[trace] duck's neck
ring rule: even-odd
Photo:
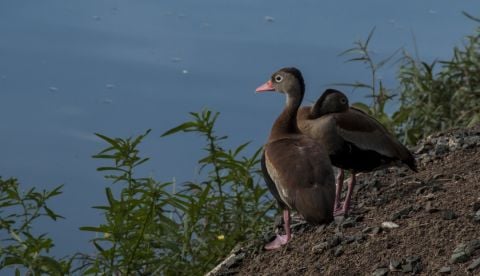
[[[297,112],[303,98],[303,92],[295,95],[290,95],[286,93],[286,104],[284,110],[276,120],[273,126],[271,131],[269,140],[281,138],[286,135],[300,133],[297,124]]]

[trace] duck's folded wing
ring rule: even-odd
[[[337,133],[345,140],[353,144],[363,150],[371,150],[390,158],[397,158],[402,160],[410,155],[408,151],[393,135],[389,133],[387,129],[376,120],[363,112],[352,107],[349,111],[335,114],[336,126]]]

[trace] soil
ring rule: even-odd
[[[328,225],[312,226],[300,221],[293,227],[293,239],[281,249],[267,252],[262,248],[266,241],[252,241],[238,246],[226,260],[210,275],[411,275],[437,275],[443,273],[453,275],[480,275],[480,126],[469,129],[458,129],[430,136],[419,144],[415,150],[419,169],[418,174],[403,168],[392,168],[371,173],[359,175],[353,199],[353,210],[348,218],[340,218]],[[266,239],[273,237],[273,232],[266,235]]]

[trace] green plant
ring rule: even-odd
[[[100,134],[95,134],[110,145],[93,158],[108,160],[113,162],[113,166],[102,166],[96,170],[109,173],[105,176],[115,184],[124,185],[116,197],[110,187],[106,188],[107,205],[93,207],[104,212],[106,222],[96,227],[88,226],[79,228],[84,231],[92,231],[100,234],[92,241],[98,253],[95,257],[85,256],[86,262],[90,262],[82,272],[86,274],[124,274],[129,275],[133,273],[144,274],[149,274],[157,269],[157,264],[165,252],[156,250],[163,247],[162,235],[175,223],[165,216],[165,210],[168,206],[169,194],[163,189],[171,183],[159,183],[150,178],[136,178],[135,169],[149,160],[139,156],[138,146],[151,130],[134,138],[121,139],[117,138],[113,139]]]
[[[398,124],[405,134],[404,138],[407,143],[414,144],[420,139],[434,132],[454,127],[471,126],[480,122],[480,27],[477,27],[476,32],[472,35],[466,37],[465,45],[461,48],[455,46],[451,60],[428,63],[421,61],[405,52],[402,64],[399,71],[399,77],[401,88],[401,104],[397,118]],[[466,16],[473,20],[480,21],[472,16],[465,13]]]
[[[382,81],[378,76],[380,70],[392,60],[392,58],[396,56],[399,50],[395,51],[394,53],[378,62],[374,60],[371,50],[368,48],[376,28],[373,28],[365,40],[358,40],[354,42],[355,46],[340,53],[339,56],[352,55],[354,56],[346,61],[349,62],[360,62],[366,65],[366,67],[370,74],[370,81],[368,82],[357,81],[354,83],[337,83],[336,85],[352,87],[355,89],[366,89],[370,94],[366,96],[372,99],[370,106],[360,102],[353,103],[352,105],[377,119],[379,121],[393,133],[396,123],[386,111],[386,106],[396,95],[384,86]]]
[[[180,212],[176,213],[176,219],[184,222],[181,233],[178,237],[183,245],[181,258],[190,265],[183,269],[177,265],[173,265],[174,270],[169,272],[181,271],[185,274],[202,274],[218,262],[239,242],[244,242],[258,237],[270,222],[272,218],[266,215],[274,210],[274,203],[267,197],[268,191],[261,183],[261,177],[259,169],[259,157],[261,149],[256,150],[251,157],[240,156],[249,143],[245,143],[233,149],[224,149],[221,144],[229,137],[216,135],[214,129],[219,113],[214,113],[209,110],[205,110],[199,113],[190,113],[193,120],[184,123],[166,132],[161,136],[165,136],[180,132],[193,132],[202,136],[205,140],[204,152],[207,154],[197,162],[201,165],[201,174],[205,172],[206,178],[202,181],[185,183],[185,188],[181,193],[188,196],[182,203],[176,206]]]
[[[53,240],[45,234],[38,235],[33,232],[33,224],[40,218],[45,217],[54,221],[63,217],[56,213],[48,207],[47,201],[61,194],[61,185],[50,191],[45,190],[41,192],[37,192],[35,188],[31,188],[25,192],[21,192],[19,182],[14,177],[3,181],[0,176],[0,234],[1,238],[0,251],[0,270],[7,268],[15,268],[15,275],[19,275],[23,272],[29,274],[39,275],[44,273],[52,275],[60,275],[66,273],[70,270],[71,260],[60,260],[47,254],[54,246]]]
[[[98,167],[99,171],[107,172],[106,178],[123,186],[117,196],[109,187],[106,191],[108,205],[95,207],[104,212],[106,221],[99,226],[82,227],[81,230],[94,232],[100,235],[92,240],[97,252],[96,256],[84,256],[87,265],[82,272],[86,274],[148,274],[157,273],[167,275],[195,275],[205,273],[217,263],[239,242],[249,240],[258,236],[270,220],[268,214],[273,208],[271,201],[266,197],[267,191],[261,184],[258,168],[260,148],[250,157],[240,156],[249,143],[243,144],[231,150],[222,149],[221,143],[228,137],[215,135],[214,127],[218,114],[207,110],[200,113],[190,113],[193,119],[166,132],[163,136],[171,135],[178,132],[193,132],[201,135],[206,141],[205,151],[207,155],[198,162],[201,166],[200,177],[205,178],[197,182],[187,182],[178,187],[173,182],[161,183],[151,178],[137,177],[136,168],[149,160],[139,156],[138,146],[150,131],[136,137],[127,139],[113,138],[96,134],[110,146],[93,157],[114,163],[113,165]]]

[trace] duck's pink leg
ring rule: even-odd
[[[350,206],[350,203],[353,192],[353,189],[356,182],[356,178],[355,173],[354,171],[351,171],[351,174],[350,179],[348,184],[348,188],[345,200],[343,204],[342,208],[334,211],[334,216],[348,215],[349,210]]]
[[[283,213],[284,225],[285,235],[278,235],[277,233],[277,237],[271,242],[264,246],[266,250],[270,250],[277,249],[286,244],[291,239],[290,220],[290,214],[289,210],[284,210]]]
[[[336,213],[341,211],[342,208],[340,203],[340,199],[343,186],[344,177],[344,173],[343,169],[339,168],[339,171],[337,175],[336,182],[336,190],[334,206],[334,215],[336,215]]]

